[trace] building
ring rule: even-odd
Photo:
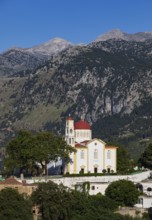
[[[148,208],[152,207],[152,197],[151,196],[143,195],[141,196],[139,196],[138,201],[138,202],[135,206],[135,207],[142,208]]]
[[[81,119],[81,120],[75,123],[72,117],[68,117],[66,120],[65,135],[65,139],[67,143],[76,149],[76,152],[70,155],[71,161],[68,165],[67,170],[70,174],[87,173],[102,173],[104,169],[105,171],[109,173],[118,171],[117,170],[117,166],[116,168],[117,160],[117,147],[115,146],[108,146],[103,140],[96,138],[92,139],[92,131],[91,127],[88,122],[85,122],[87,121]]]
[[[25,179],[24,180],[15,178],[16,177],[10,177],[4,180],[0,181],[0,191],[7,188],[11,188],[17,190],[18,192],[19,193],[24,195],[25,196],[31,196],[32,192],[36,190],[38,186],[36,183],[27,183]],[[39,207],[35,205],[32,208],[33,215],[33,219],[36,220],[40,219],[41,214],[39,210]]]
[[[148,208],[152,207],[152,181],[151,179],[147,179],[145,180],[140,182],[136,184],[136,187],[140,190],[143,195],[140,196],[138,202],[135,206],[139,208]]]
[[[3,189],[8,188],[12,188],[16,190],[21,194],[31,195],[34,190],[36,190],[37,186],[37,184],[33,183],[30,184],[26,183],[26,181],[25,180],[21,181],[19,181],[15,178],[13,177],[9,177],[11,178],[8,178],[2,181],[0,181],[0,192]]]

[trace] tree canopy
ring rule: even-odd
[[[20,169],[20,173],[22,172],[26,172],[30,171],[33,175],[43,174],[47,175],[47,165],[50,161],[54,160],[54,161],[58,159],[58,156],[67,162],[70,160],[69,156],[74,150],[71,146],[67,145],[66,141],[60,136],[58,136],[51,132],[41,132],[33,133],[29,131],[20,131],[17,137],[11,140],[6,146],[6,156],[4,161],[5,165],[6,168],[8,172],[13,173],[15,168],[16,169]]]
[[[37,190],[32,193],[32,199],[33,203],[39,206],[42,214],[42,219],[47,220],[98,220],[110,220],[108,219],[117,220],[133,220],[133,217],[124,216],[114,213],[118,206],[118,204],[114,201],[108,197],[104,196],[100,194],[94,195],[89,195],[83,192],[76,191],[74,190],[70,190],[62,185],[58,185],[50,181],[51,182],[45,183],[39,183]]]
[[[128,173],[128,172],[132,167],[132,165],[129,154],[126,149],[122,146],[119,146],[117,152],[117,172],[120,174],[124,174]]]
[[[28,198],[26,199],[20,194],[15,190],[10,188],[7,188],[0,191],[0,219],[5,220],[9,220],[7,219],[14,220],[31,220],[33,219],[32,212],[32,204]]]
[[[111,145],[118,146],[117,153],[117,173],[120,174],[126,174],[131,171],[133,166],[133,162],[130,158],[130,156],[128,152],[125,147],[121,144],[114,140],[114,141],[109,142],[108,144]]]
[[[138,162],[139,162],[140,166],[144,166],[146,168],[152,169],[152,143],[149,144],[149,145],[145,150],[141,156]]]
[[[33,203],[39,206],[42,214],[42,219],[46,220],[51,219],[49,220],[64,219],[71,219],[70,212],[71,194],[69,193],[69,189],[63,186],[64,185],[59,185],[59,186],[53,182],[49,181],[51,182],[45,183],[39,183],[39,184],[38,188],[34,191],[32,195],[32,199]]]
[[[133,206],[138,200],[139,192],[133,182],[126,180],[119,180],[111,183],[107,188],[105,192],[105,195],[110,198],[117,202],[118,205],[125,206]]]

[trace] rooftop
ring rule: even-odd
[[[81,130],[79,129],[86,130],[91,130],[91,127],[87,121],[81,119],[81,120],[75,123],[74,125],[74,129],[76,129]]]

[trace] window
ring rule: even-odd
[[[98,159],[98,150],[96,148],[94,151],[94,159]]]
[[[70,131],[71,135],[73,131],[71,128]]]
[[[91,186],[91,189],[94,190],[95,190],[95,186]]]
[[[80,155],[81,159],[84,159],[85,153],[84,155],[84,150],[81,150],[81,157]]]
[[[72,138],[69,138],[69,144],[72,144]]]
[[[109,149],[107,152],[107,159],[111,159],[111,151]]]
[[[138,204],[142,204],[143,206],[143,198],[139,198],[138,203]]]

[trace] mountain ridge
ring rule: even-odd
[[[51,56],[61,52],[61,51],[73,46],[71,43],[63,39],[59,38],[55,38],[53,39],[48,41],[40,45],[32,47],[33,48],[12,48],[0,54],[0,75],[6,75],[10,76],[17,75],[27,75],[31,73],[36,70],[36,68],[46,62]]]
[[[102,138],[109,141],[115,138],[119,139],[123,137],[126,142],[131,143],[134,141],[139,144],[134,148],[139,155],[152,137],[152,109],[152,40],[147,40],[143,42],[127,41],[114,39],[110,39],[106,41],[93,42],[87,46],[79,45],[71,46],[53,55],[33,69],[31,68],[28,74],[14,74],[1,77],[0,88],[0,132],[2,140],[5,140],[16,133],[19,129],[42,130],[56,130],[59,134],[64,134],[64,125],[66,116],[70,113],[77,121],[82,115],[93,127],[94,136]],[[133,150],[131,144],[126,145]],[[17,57],[14,55],[14,63]],[[22,62],[22,59],[16,62]]]
[[[106,33],[101,35],[95,40],[96,42],[99,41],[106,41],[110,39],[124,40],[129,41],[133,41],[140,42],[145,41],[151,39],[152,39],[152,31],[146,32],[139,32],[132,34],[130,34],[123,32],[119,29],[115,29],[113,30],[112,30]]]

